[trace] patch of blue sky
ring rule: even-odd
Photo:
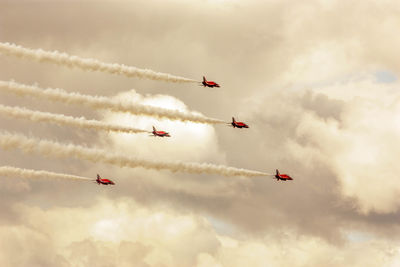
[[[365,242],[369,241],[373,239],[373,236],[370,236],[372,235],[364,232],[356,231],[350,231],[352,232],[347,232],[346,236],[349,241],[351,242],[355,242],[357,243],[361,242]]]
[[[217,233],[221,235],[234,236],[234,235],[237,231],[237,230],[233,225],[216,218],[215,217],[207,216],[207,219],[213,227]]]
[[[385,70],[378,70],[380,71],[376,71],[374,74],[378,82],[383,83],[390,83],[394,82],[398,79],[396,75],[393,72]]]

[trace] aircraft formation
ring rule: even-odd
[[[29,86],[12,82],[6,82],[0,81],[0,89],[22,95],[46,98],[48,100],[82,104],[93,107],[104,107],[114,110],[129,112],[136,115],[143,115],[161,117],[178,120],[212,124],[225,122],[220,120],[157,108],[132,104],[128,107],[119,103],[114,102],[104,97],[93,97],[76,93],[70,94],[62,90],[49,88],[45,90],[34,86]],[[8,43],[0,43],[0,54],[10,55],[42,62],[47,62],[68,67],[79,68],[88,71],[100,71],[113,74],[179,83],[193,83],[198,81],[164,73],[155,72],[151,70],[145,70],[124,65],[105,63],[95,59],[80,58],[56,51],[51,52],[26,48]],[[169,132],[157,130],[154,125],[152,131],[112,125],[97,121],[73,118],[68,116],[42,112],[0,105],[0,114],[12,117],[57,124],[76,127],[135,133],[146,132],[155,137],[171,137]],[[169,162],[167,168],[165,163],[153,162],[147,162],[140,165],[145,168],[168,169],[175,171],[179,167],[185,165],[185,170],[192,173],[217,173],[225,175],[273,176],[278,181],[287,181],[294,180],[290,175],[281,174],[277,168],[275,175],[254,171],[218,165],[194,163],[190,164]],[[77,176],[50,173],[50,172],[19,169],[8,167],[3,167],[4,174],[19,173],[28,176],[45,174],[67,178],[79,179]],[[199,82],[200,86],[211,88],[218,88],[222,87],[217,82],[208,80],[204,75],[203,80]],[[232,127],[240,129],[249,128],[249,125],[232,117],[232,121],[226,124]],[[86,159],[94,161],[92,156],[93,150],[75,146],[76,150],[84,151],[80,155]],[[93,181],[99,185],[116,185],[111,179],[102,178],[98,173],[97,178]],[[129,162],[133,167],[138,165],[132,158],[127,158],[119,165],[126,166]],[[19,136],[20,140],[18,145],[14,142],[14,146],[24,147],[26,142],[30,142],[25,137]],[[63,144],[47,142],[51,146],[63,149]],[[8,134],[4,134],[0,137],[9,138]],[[111,159],[105,162],[116,162]]]
[[[276,169],[276,173],[274,177],[277,181],[288,181],[293,180],[293,178],[287,174],[281,174],[278,169]],[[246,123],[242,122],[236,121],[234,117],[232,117],[232,122],[227,124],[230,125],[234,128],[249,128],[249,127]],[[157,131],[155,127],[153,125],[153,131],[152,131],[150,136],[159,137],[171,137],[169,133],[164,131]],[[221,86],[217,83],[213,81],[207,81],[206,77],[204,75],[203,78],[202,85],[205,87],[213,88],[214,87],[219,87]],[[97,176],[96,182],[100,185],[113,185],[116,184],[112,181],[108,179],[101,179],[98,173]]]

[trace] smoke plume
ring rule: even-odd
[[[133,168],[140,167],[148,169],[163,170],[169,170],[173,172],[180,172],[202,174],[215,174],[227,176],[267,176],[268,174],[261,172],[207,163],[195,163],[176,161],[159,161],[147,159],[140,159],[135,157],[122,155],[107,151],[95,148],[91,148],[70,144],[65,144],[46,140],[42,140],[35,138],[30,138],[23,135],[4,132],[0,134],[0,147],[4,149],[13,149],[17,148],[27,153],[31,153],[62,158],[72,157],[93,162],[101,162],[115,165],[121,167],[128,167]]]
[[[120,100],[116,100],[101,96],[96,96],[84,95],[77,93],[69,93],[61,89],[56,88],[56,89],[51,88],[43,89],[36,86],[31,86],[18,83],[11,81],[0,81],[0,90],[1,90],[17,94],[17,95],[44,98],[52,101],[61,102],[68,104],[73,104],[84,105],[96,109],[107,109],[118,112],[125,112],[137,115],[143,115],[174,120],[187,121],[198,123],[216,124],[220,123],[224,123],[223,121],[191,113],[186,113],[176,110],[172,110],[150,106],[147,106]]]
[[[83,117],[77,118],[60,114],[56,114],[45,112],[35,111],[24,108],[14,107],[5,106],[0,104],[0,115],[8,116],[14,118],[21,119],[25,119],[36,122],[54,123],[63,126],[69,126],[88,129],[97,130],[113,131],[117,132],[132,133],[144,133],[149,131],[122,126],[105,123],[100,121],[92,120],[88,120]]]
[[[1,166],[0,169],[0,176],[7,177],[16,177],[27,178],[32,179],[32,178],[36,179],[40,178],[61,179],[86,180],[86,181],[95,180],[89,178],[78,176],[66,174],[50,172],[41,170],[40,171],[34,170],[17,168],[9,166]]]
[[[47,62],[72,68],[79,68],[86,71],[99,71],[112,74],[123,75],[129,77],[134,77],[178,83],[194,83],[198,81],[168,74],[158,72],[148,69],[141,69],[136,67],[113,63],[105,63],[95,59],[87,58],[81,58],[77,56],[72,56],[66,53],[62,53],[57,51],[45,51],[41,49],[31,49],[9,43],[0,43],[0,53],[33,60],[41,62]]]

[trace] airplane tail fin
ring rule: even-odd
[[[234,117],[232,117],[232,122],[235,123],[236,122]]]
[[[276,169],[276,175],[280,175],[279,171],[280,170]]]
[[[156,131],[156,129],[153,125],[152,127],[154,132]]]
[[[101,178],[99,174],[97,174],[97,179],[100,179]]]
[[[206,82],[207,81],[204,75],[203,77],[203,82]]]

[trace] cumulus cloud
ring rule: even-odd
[[[396,175],[400,170],[396,161],[396,155],[400,148],[400,144],[397,139],[400,132],[399,117],[400,102],[396,90],[398,83],[392,84],[381,84],[371,77],[367,77],[359,80],[340,83],[330,86],[318,88],[317,91],[331,99],[344,101],[340,116],[336,119],[325,119],[311,113],[304,113],[296,130],[297,138],[305,138],[310,141],[306,145],[292,146],[294,154],[298,153],[312,155],[313,159],[325,161],[336,173],[341,185],[343,195],[356,198],[362,212],[376,211],[381,212],[395,212],[399,206],[398,196],[400,185]],[[295,148],[301,147],[300,151]]]
[[[397,139],[400,129],[398,115],[399,111],[398,82],[389,83],[380,81],[378,75],[364,73],[344,78],[340,81],[323,85],[315,84],[305,88],[299,88],[293,89],[288,92],[270,92],[266,98],[274,97],[281,101],[271,104],[266,114],[259,114],[258,109],[264,100],[261,99],[259,104],[254,107],[260,119],[280,135],[274,139],[280,142],[266,142],[270,149],[281,149],[275,157],[281,155],[297,162],[311,170],[318,164],[323,164],[332,172],[339,183],[333,188],[333,192],[341,194],[343,198],[355,200],[358,211],[364,214],[371,212],[386,213],[395,213],[398,209],[400,204],[397,197],[399,193],[399,185],[397,177],[399,170],[396,163],[396,157],[400,144]],[[317,179],[321,181],[325,173],[315,173],[311,179]]]
[[[110,134],[110,138],[112,143],[112,149],[119,150],[133,151],[137,154],[143,155],[147,158],[167,159],[183,159],[200,162],[207,160],[215,161],[225,163],[224,154],[219,148],[217,134],[215,128],[210,125],[189,122],[169,121],[161,121],[154,118],[139,116],[134,116],[121,113],[109,112],[104,112],[103,119],[106,123],[116,122],[122,125],[131,126],[136,128],[152,130],[152,125],[158,130],[169,131],[171,138],[156,138],[143,135],[141,136],[134,136],[126,134]],[[188,107],[180,100],[172,96],[164,95],[142,95],[133,90],[116,95],[116,101],[123,99],[130,102],[141,103],[147,106],[166,109],[176,110],[184,114],[189,111]]]
[[[276,229],[267,235],[256,238],[249,238],[245,240],[217,233],[208,219],[191,213],[179,213],[169,208],[163,207],[147,208],[125,198],[111,202],[105,199],[98,199],[97,203],[87,208],[68,208],[56,207],[46,210],[26,205],[19,205],[14,208],[22,214],[26,222],[24,226],[7,226],[0,229],[0,245],[5,248],[0,251],[0,263],[4,266],[20,265],[25,266],[37,264],[44,266],[131,266],[133,262],[138,266],[154,267],[163,266],[239,266],[321,266],[394,266],[399,262],[400,252],[396,243],[388,243],[380,239],[348,240],[345,245],[339,247],[328,243],[322,239],[308,236],[298,237],[296,233],[288,229]],[[44,248],[47,253],[40,253]]]

